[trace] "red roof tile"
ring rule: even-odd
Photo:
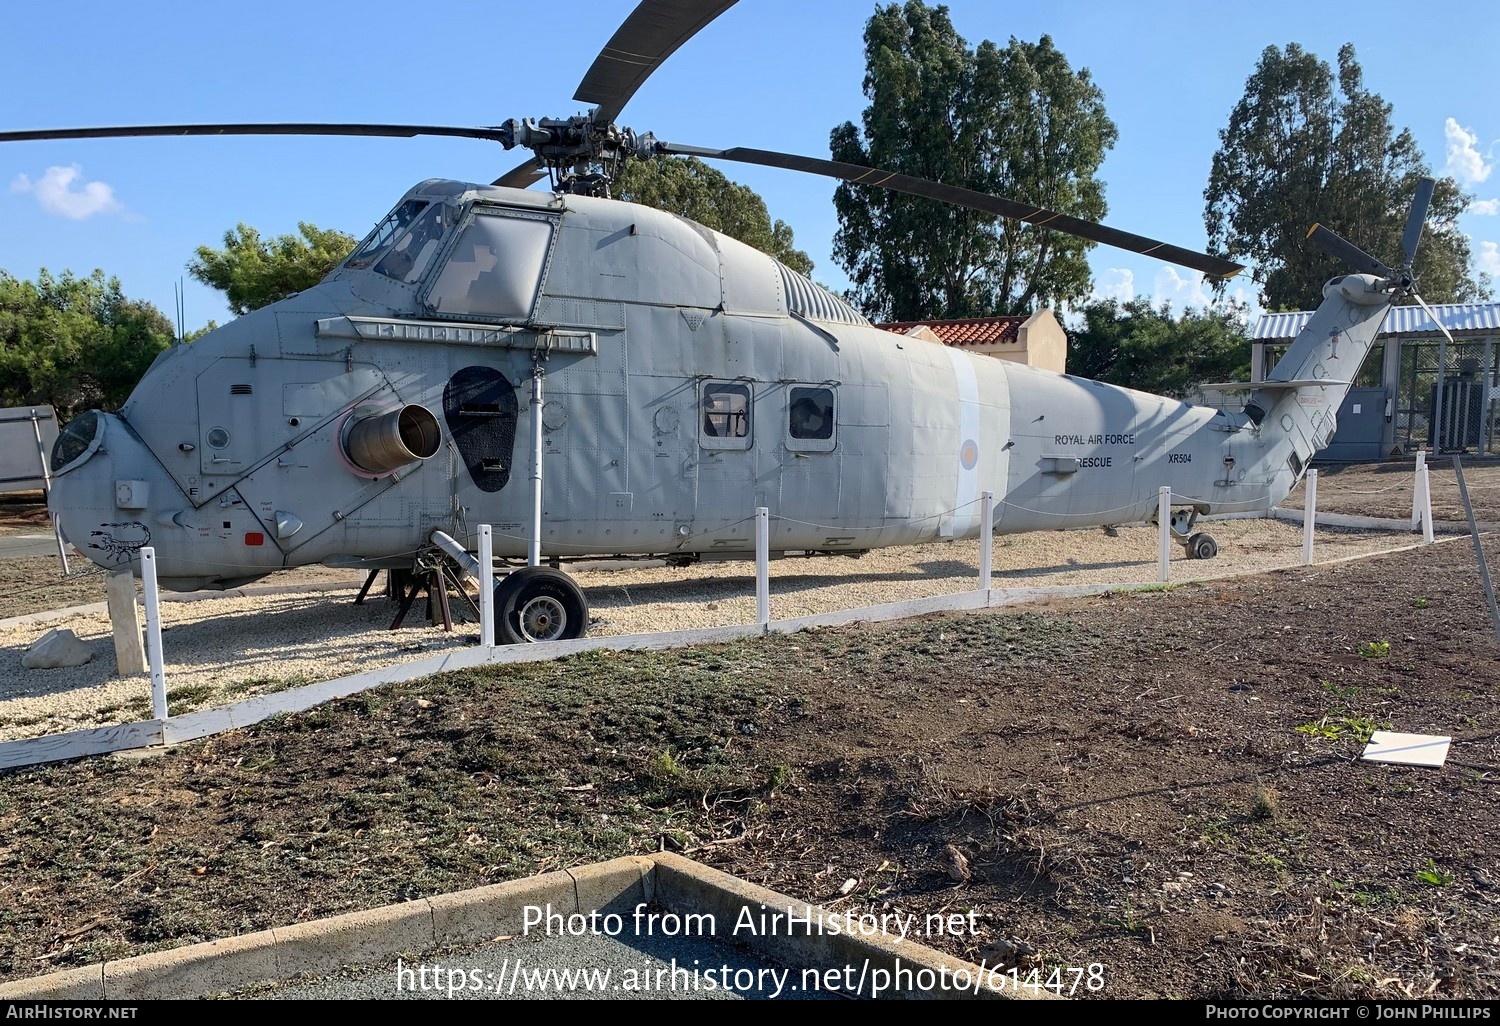
[[[993,317],[883,323],[876,326],[887,330],[903,334],[914,328],[921,326],[928,328],[945,344],[955,346],[975,346],[1012,343],[1018,342],[1018,328],[1027,320],[1028,316],[999,316]]]

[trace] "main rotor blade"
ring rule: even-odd
[[[642,0],[617,30],[585,74],[573,99],[594,105],[596,122],[612,123],[646,79],[669,57],[695,34],[734,4],[737,0]],[[533,161],[528,159],[495,180],[494,185],[525,189],[548,174]]]
[[[547,170],[538,167],[534,159],[527,159],[494,181],[492,185],[524,189],[528,187],[535,182],[547,176]]]
[[[1371,274],[1383,278],[1395,277],[1396,272],[1366,252],[1319,224],[1315,224],[1307,234],[1306,239],[1326,252],[1350,265],[1358,272]]]
[[[881,187],[975,209],[1070,234],[1094,242],[1150,256],[1227,280],[1244,268],[1226,259],[1193,251],[1050,210],[996,196],[879,169],[823,159],[742,147],[720,150],[658,142],[660,152],[742,162],[791,169],[835,178],[857,184]]]
[[[493,127],[470,128],[446,126],[333,123],[242,123],[238,124],[212,124],[121,126],[0,132],[0,142],[158,136],[243,135],[317,135],[409,138],[424,135],[469,138],[500,141],[500,129]]]
[[[737,0],[642,0],[611,38],[585,75],[573,99],[597,106],[596,121],[613,122],[645,80],[673,53],[699,31],[734,4]]]
[[[1435,180],[1431,178],[1423,178],[1420,182],[1414,197],[1402,240],[1402,247],[1406,267],[1409,271],[1414,261],[1417,247],[1422,235],[1427,211],[1435,189]]]

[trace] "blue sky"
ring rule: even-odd
[[[9,19],[11,42],[0,68],[0,127],[11,129],[208,121],[335,121],[492,125],[511,117],[567,115],[581,109],[570,97],[584,71],[635,0],[575,0],[566,4],[455,0],[432,6],[379,0],[264,0],[254,5],[76,0],[47,18]],[[1489,3],[1250,4],[954,1],[948,5],[957,29],[970,42],[1050,36],[1075,67],[1089,67],[1120,133],[1102,169],[1111,225],[1193,248],[1205,247],[1202,195],[1219,132],[1264,47],[1297,42],[1332,63],[1342,42],[1354,43],[1368,86],[1394,105],[1395,124],[1411,128],[1434,170],[1455,175],[1481,202],[1464,220],[1479,266],[1500,278],[1500,102],[1500,13]],[[30,278],[42,267],[86,273],[97,266],[120,278],[127,294],[173,310],[173,290],[198,244],[215,244],[239,221],[279,235],[303,220],[361,235],[415,182],[433,176],[488,182],[520,159],[490,143],[445,139],[161,138],[0,145],[0,268]],[[746,145],[826,156],[829,130],[864,109],[862,28],[875,6],[867,0],[742,0],[664,64],[625,110],[620,122],[674,141],[706,146]],[[833,182],[792,172],[722,164],[721,170],[759,191],[816,262],[815,278],[836,288],[847,282],[830,257],[834,232]],[[1143,294],[1181,306],[1204,299],[1195,275],[1151,260],[1097,247],[1091,258],[1099,293]],[[221,295],[187,280],[187,327],[229,317]]]

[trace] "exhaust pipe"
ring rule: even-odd
[[[454,558],[463,574],[476,583],[480,583],[481,563],[475,556],[467,552],[456,539],[439,529],[434,529],[429,536],[429,541]]]
[[[386,474],[410,463],[430,458],[437,453],[441,445],[441,431],[436,417],[421,405],[412,404],[351,421],[345,431],[342,446],[344,454],[356,467],[370,474]]]

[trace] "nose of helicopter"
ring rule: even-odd
[[[125,567],[137,559],[140,548],[152,544],[150,517],[151,491],[161,487],[160,464],[120,416],[91,410],[70,421],[59,434],[50,456],[53,479],[49,497],[49,512],[57,518],[65,539],[94,563],[110,569]]]

